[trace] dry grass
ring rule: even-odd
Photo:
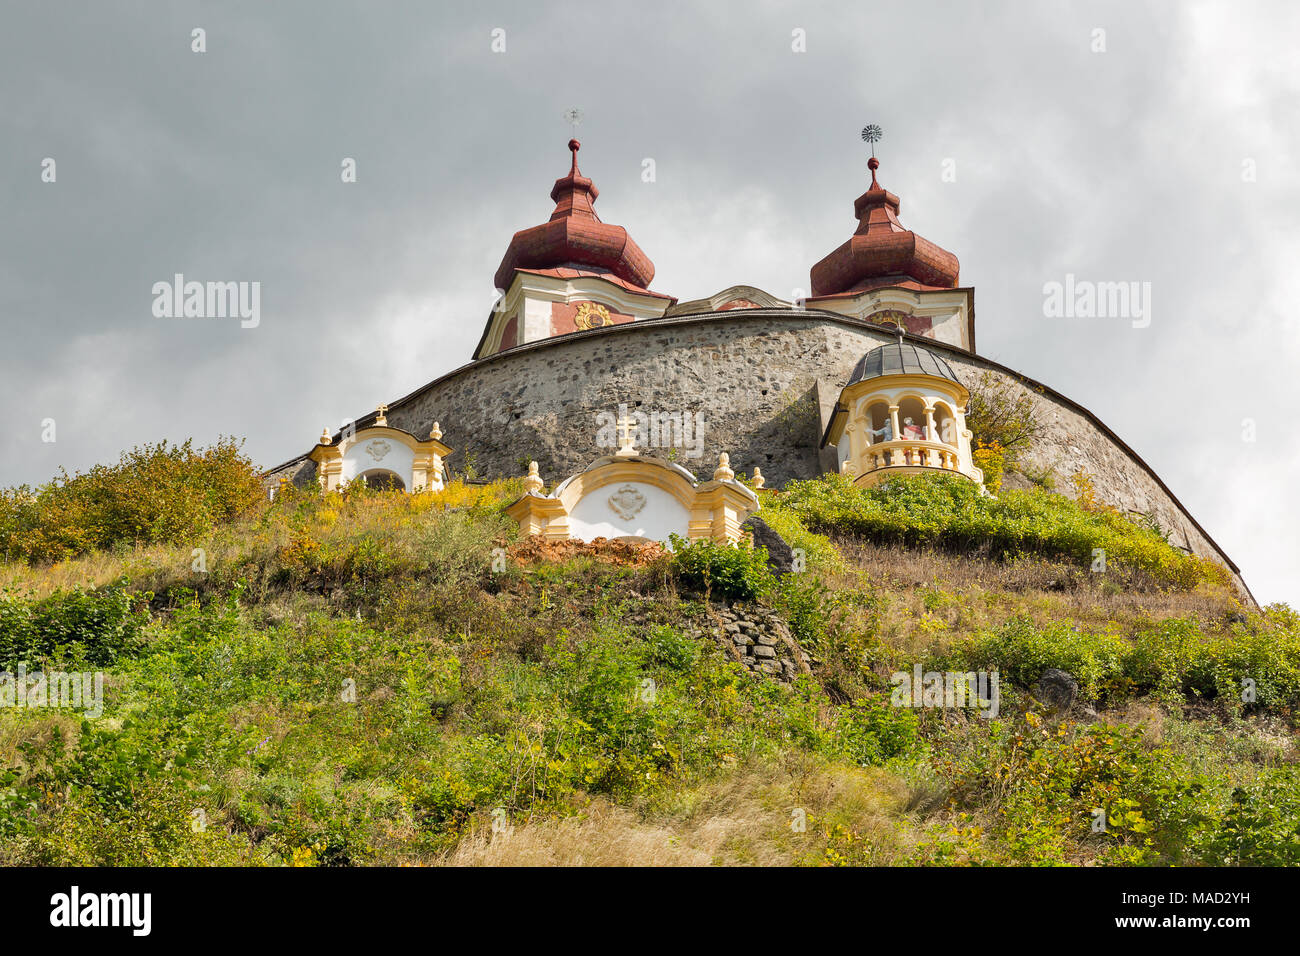
[[[1243,609],[1227,588],[1202,588],[1189,592],[1160,589],[1143,580],[1111,580],[1066,563],[1034,558],[1003,562],[934,550],[877,545],[854,539],[839,539],[835,542],[855,571],[828,579],[831,588],[866,586],[888,598],[880,612],[881,634],[889,644],[911,652],[941,647],[976,630],[999,625],[1011,615],[1027,615],[1037,626],[1071,619],[1085,629],[1117,625],[1126,630],[1142,629],[1157,620],[1194,615],[1211,626]]]
[[[579,816],[561,820],[519,825],[502,834],[480,830],[464,840],[443,862],[452,866],[700,866],[711,863],[727,827],[727,821],[717,821],[718,825],[683,836],[674,828],[642,822],[632,811],[602,802],[594,802]]]
[[[568,818],[516,823],[508,832],[493,836],[489,819],[437,863],[454,866],[691,866],[724,865],[787,866],[820,863],[827,841],[826,830],[836,824],[852,828],[871,844],[880,864],[901,862],[916,842],[898,822],[905,819],[912,792],[905,780],[884,770],[860,770],[822,765],[801,754],[791,754],[778,763],[742,768],[708,785],[672,796],[672,805],[628,809],[595,799]],[[806,814],[806,830],[798,833],[791,825],[796,809]]]
[[[1154,746],[1165,742],[1166,715],[1159,706],[1144,700],[1127,701],[1122,707],[1104,711],[1099,714],[1100,722],[1113,726],[1128,726],[1141,729],[1145,740]]]
[[[142,546],[116,553],[100,551],[46,566],[30,566],[22,562],[0,562],[0,588],[42,597],[60,589],[68,589],[78,586],[101,586],[115,581],[129,568],[149,567],[156,568],[181,562],[181,548],[174,546],[155,545]],[[190,548],[184,549],[184,567],[190,567]]]
[[[78,738],[81,720],[80,715],[52,710],[31,711],[27,710],[12,710],[7,713],[0,711],[0,767],[26,766],[27,762],[22,750],[25,745],[35,745],[39,751],[50,744],[56,732],[61,733],[65,752],[69,752]]]
[[[123,545],[48,565],[32,565],[14,561],[0,562],[0,588],[43,598],[58,589],[106,585],[126,576],[133,589],[161,593],[177,587],[203,588],[212,584],[229,585],[232,568],[248,581],[256,600],[269,597],[268,574],[299,557],[307,549],[326,546],[340,551],[369,542],[380,542],[385,556],[413,563],[448,563],[480,544],[483,536],[507,532],[514,525],[504,519],[472,518],[451,508],[484,508],[509,497],[519,481],[513,479],[479,487],[453,483],[443,492],[410,495],[401,492],[329,495],[287,494],[241,523],[221,527],[198,539],[184,544]],[[194,569],[200,548],[206,572]],[[486,567],[486,558],[474,551],[472,559]]]

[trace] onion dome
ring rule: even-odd
[[[516,232],[495,275],[496,288],[507,289],[516,269],[572,268],[587,273],[608,273],[641,290],[646,289],[654,275],[654,265],[621,226],[603,223],[595,213],[593,205],[599,193],[593,182],[581,174],[577,164],[578,140],[572,139],[567,143],[572,153],[572,165],[568,175],[556,181],[550,195],[556,206],[548,222]]]
[[[875,172],[880,162],[873,156],[868,163],[872,176],[871,187],[855,201],[855,214],[859,220],[858,228],[850,239],[815,265],[811,271],[811,292],[814,297],[859,292],[886,286],[901,286],[923,289],[943,289],[957,287],[959,264],[956,256],[903,227],[897,218],[901,200],[878,184]]]
[[[864,355],[855,365],[846,386],[870,379],[889,375],[912,374],[929,375],[960,383],[947,362],[932,352],[909,343],[898,342],[879,347]]]

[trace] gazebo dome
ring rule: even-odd
[[[900,333],[899,341],[873,349],[857,362],[835,406],[822,441],[822,447],[835,446],[840,473],[852,476],[856,484],[871,485],[895,475],[931,472],[953,473],[982,484],[984,472],[975,465],[971,442],[974,437],[965,420],[970,394],[946,361],[934,353],[904,341]]]
[[[887,375],[916,374],[935,376],[960,384],[959,380],[945,360],[926,349],[900,341],[879,347],[866,354],[856,363],[849,378],[848,385]]]

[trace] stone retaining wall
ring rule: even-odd
[[[388,423],[425,436],[436,419],[442,424],[444,440],[457,451],[447,462],[454,472],[492,477],[524,474],[529,459],[536,459],[549,486],[613,449],[597,447],[598,412],[615,412],[620,403],[647,412],[704,412],[705,428],[699,458],[678,449],[675,459],[702,478],[710,476],[720,451],[729,452],[733,469],[746,474],[759,465],[770,487],[833,468],[833,454],[818,450],[824,426],[854,363],[866,352],[894,338],[880,327],[827,312],[757,309],[647,320],[523,345],[461,368],[390,404]],[[1033,397],[1046,432],[1024,461],[1037,469],[1053,468],[1062,478],[1081,468],[1092,474],[1099,496],[1122,510],[1151,515],[1179,547],[1237,568],[1133,451],[1082,407],[1007,368],[954,347],[909,337],[946,358],[962,381],[970,387],[986,372]],[[294,461],[275,471],[305,482],[315,474],[311,462]],[[650,452],[673,458],[666,448]]]
[[[623,608],[621,622],[631,630],[646,629],[662,623],[680,629],[682,634],[698,641],[711,641],[719,646],[728,659],[743,664],[752,676],[789,683],[801,674],[810,674],[814,661],[797,642],[783,618],[774,610],[749,602],[709,604],[686,618],[665,618],[660,607],[649,600]]]
[[[711,613],[712,625],[687,632],[697,639],[711,637],[730,659],[741,662],[753,675],[789,682],[800,674],[810,674],[810,659],[794,638],[785,622],[777,613],[757,605],[736,605],[725,608],[714,608]]]

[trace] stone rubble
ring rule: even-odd
[[[696,640],[710,640],[717,644],[728,658],[743,664],[756,678],[768,678],[788,683],[801,674],[811,674],[812,659],[799,645],[786,623],[776,611],[755,604],[711,605],[704,616],[696,616],[684,621],[677,619],[665,621],[649,602],[641,607],[629,611],[622,616],[625,623],[633,627],[645,627],[666,623],[680,629],[681,633]]]
[[[775,611],[756,605],[735,604],[729,607],[711,607],[709,613],[710,622],[702,627],[698,621],[685,629],[685,633],[698,639],[713,639],[728,657],[743,664],[751,674],[761,678],[769,678],[788,683],[801,674],[811,674],[810,659],[792,635],[786,622]]]

